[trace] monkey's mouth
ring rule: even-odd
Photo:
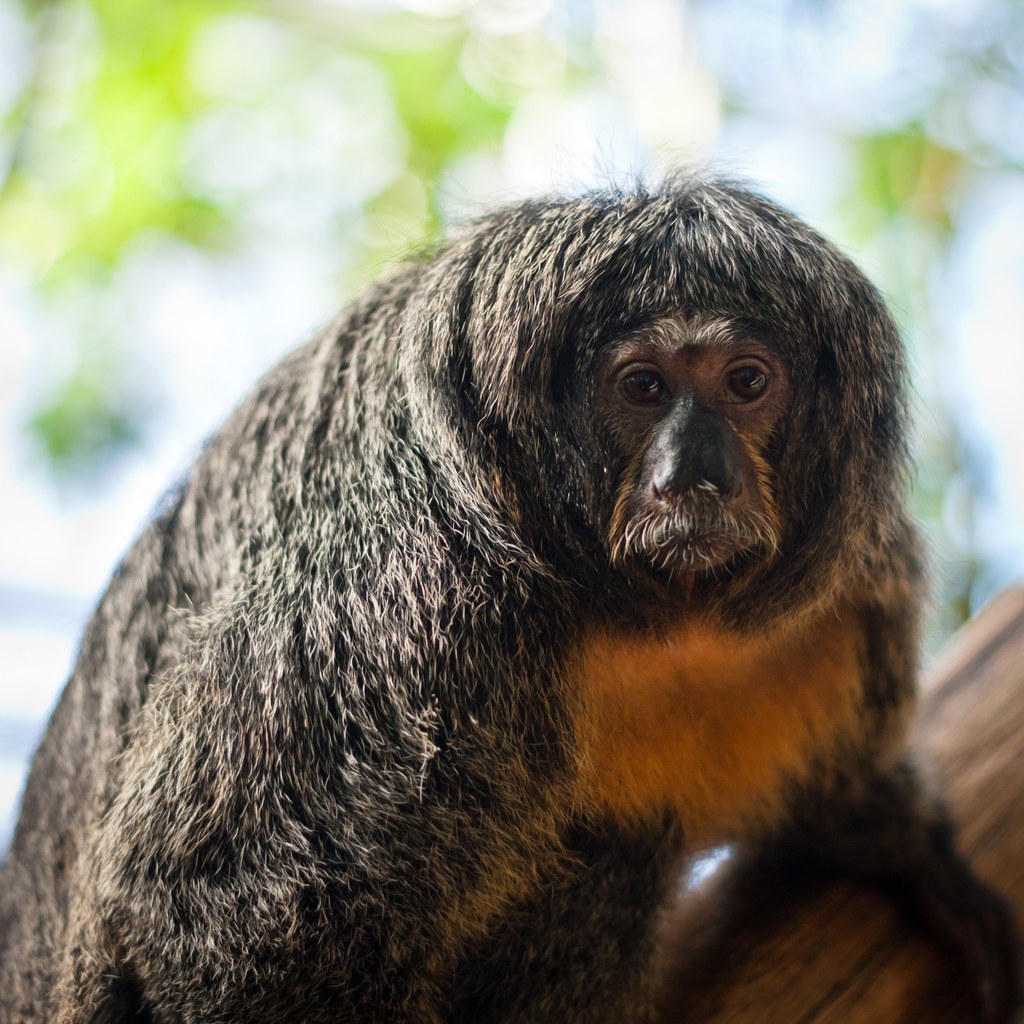
[[[641,564],[670,579],[721,570],[738,555],[746,551],[759,550],[771,555],[778,549],[778,538],[772,519],[758,508],[747,505],[735,510],[718,500],[705,500],[704,495],[690,495],[687,499],[664,503],[646,502],[630,511],[613,533],[611,551],[613,562],[621,566]]]

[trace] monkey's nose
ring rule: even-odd
[[[737,497],[742,489],[742,475],[738,461],[724,438],[695,437],[689,436],[670,457],[658,459],[651,475],[651,486],[654,497],[661,501],[670,501],[697,489],[725,498]]]
[[[736,468],[720,460],[717,464],[677,467],[673,471],[655,475],[650,483],[654,497],[660,501],[671,501],[695,490],[702,491],[724,498],[738,497],[742,489],[742,478]]]
[[[697,489],[712,490],[723,497],[736,497],[742,489],[742,475],[737,461],[726,443],[710,443],[700,447],[695,460],[696,464],[693,468],[694,485]]]

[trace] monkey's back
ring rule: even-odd
[[[881,735],[907,704],[912,676],[912,574],[893,551],[907,536],[903,509],[902,356],[892,324],[872,287],[820,237],[772,205],[733,186],[681,181],[661,190],[520,205],[471,225],[445,248],[376,289],[259,383],[124,561],[87,630],[78,663],[35,762],[0,891],[0,1008],[14,1020],[230,1022],[615,1019],[653,1007],[657,910],[674,873],[691,804],[666,798],[665,788],[771,777],[770,793],[752,799],[773,814],[810,778],[835,770],[838,731],[861,751],[868,704]],[[657,330],[685,350],[697,323],[720,325],[771,355],[783,399],[761,435],[745,437],[770,497],[771,542],[752,528],[725,561],[680,583],[637,549],[610,540],[618,493],[640,480],[634,451],[615,447],[625,417],[601,421],[608,349]],[[741,698],[726,730],[690,728],[706,703],[673,701],[681,690],[709,682],[693,669],[687,629],[710,622],[757,639],[834,612],[856,604],[823,660],[830,673],[822,689],[801,678],[791,721],[784,692],[814,642],[753,644],[744,682],[785,726],[760,746],[765,762],[744,761]],[[657,764],[683,766],[667,787],[611,793],[643,742],[617,754],[622,721],[673,733]],[[629,699],[646,686],[673,705],[671,716],[639,715]],[[734,671],[729,650],[700,663],[717,677]],[[714,735],[725,750],[712,767],[698,748]],[[743,796],[734,817],[762,823]],[[758,660],[796,652],[762,674]],[[665,672],[632,673],[662,658]]]
[[[18,827],[0,879],[0,1003],[15,1021],[52,1014],[52,992],[87,923],[75,894],[98,892],[110,918],[189,915],[188,896],[156,878],[170,859],[204,879],[235,860],[239,877],[263,876],[244,897],[254,909],[246,924],[278,955],[307,961],[306,976],[330,973],[315,966],[325,906],[397,881],[373,845],[402,822],[411,865],[447,846],[436,885],[471,855],[466,838],[498,851],[503,826],[481,810],[475,824],[465,807],[498,798],[507,815],[529,817],[531,829],[551,833],[550,810],[525,795],[557,780],[558,768],[543,752],[556,728],[558,694],[543,694],[527,716],[513,697],[505,649],[520,645],[519,672],[538,679],[537,653],[552,645],[516,617],[537,594],[517,550],[492,532],[476,537],[447,481],[435,476],[410,425],[393,340],[379,320],[376,332],[359,330],[381,304],[394,312],[402,301],[402,284],[386,285],[268,375],[210,444],[192,472],[124,559],[87,629],[76,665],[34,761]],[[500,857],[473,872],[494,875],[474,912],[460,892],[450,897],[467,922],[513,885]],[[204,737],[175,735],[173,719],[192,702],[203,703]],[[111,846],[103,838],[117,818],[140,821]],[[326,878],[323,906],[307,907],[309,887]],[[148,745],[147,782],[132,759],[139,745]],[[155,821],[141,821],[154,798],[165,803]],[[521,747],[535,747],[529,768]],[[267,905],[254,897],[262,883]]]

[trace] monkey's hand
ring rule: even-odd
[[[785,829],[766,844],[759,857],[763,864],[792,869],[798,865],[862,876],[889,891],[958,958],[970,990],[978,1024],[1017,1024],[1022,1006],[1021,951],[1011,909],[1003,898],[978,879],[956,850],[954,830],[942,805],[925,793],[912,764],[902,763],[892,772],[847,780],[826,795],[807,800]]]

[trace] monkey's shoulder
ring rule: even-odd
[[[640,819],[668,806],[679,812],[692,844],[717,843],[732,838],[744,822],[777,820],[788,783],[798,781],[861,727],[867,647],[862,619],[854,607],[845,607],[817,615],[795,628],[756,638],[705,626],[683,628],[663,638],[638,640],[601,633],[585,640],[578,664],[583,710],[583,782],[586,798],[602,812],[620,820]]]

